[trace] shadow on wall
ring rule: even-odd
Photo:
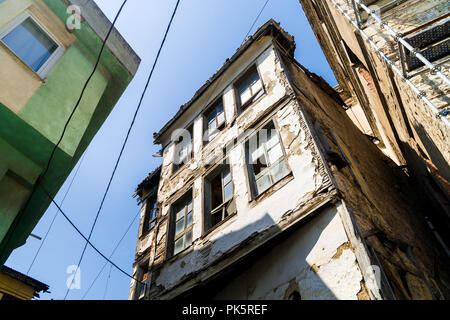
[[[335,236],[330,233],[337,226],[343,229],[339,216],[334,206],[311,215],[294,227],[277,235],[267,243],[249,253],[232,265],[214,275],[214,279],[206,281],[175,299],[214,300],[260,300],[271,299],[278,300],[282,299],[299,300],[334,300],[338,299],[329,284],[334,283],[340,270],[332,271],[333,265],[323,265],[331,271],[323,278],[320,267],[316,266],[311,262],[323,260],[323,252],[329,253],[328,263],[332,261],[339,245],[333,247]],[[234,231],[219,238],[209,245],[213,247],[219,244],[234,241],[243,234],[251,234],[248,238],[238,244],[233,251],[241,249],[245,250],[245,246],[251,241],[259,241],[269,235],[274,235],[281,231],[267,212],[261,219],[239,230]],[[353,286],[359,291],[362,278],[354,281]],[[260,225],[272,225],[259,233],[253,230],[261,230]],[[343,238],[338,239],[339,243],[346,243],[347,239],[344,231]],[[233,258],[232,254],[222,254],[221,259]],[[355,259],[351,258],[356,270],[360,274]],[[344,270],[342,274],[350,274],[349,270]],[[211,251],[211,249],[202,248],[201,250]],[[343,276],[341,280],[345,281],[347,277]]]

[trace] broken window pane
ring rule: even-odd
[[[249,173],[250,178],[253,182],[252,186],[255,195],[258,195],[270,188],[273,184],[288,175],[290,172],[285,160],[281,144],[273,121],[271,121],[263,127],[255,134],[249,138],[245,145],[246,151],[246,158],[253,162],[248,167],[250,172]],[[259,144],[257,150],[254,144],[255,138],[257,135]],[[257,156],[257,161],[254,160]]]
[[[268,151],[268,153],[269,163],[272,164],[274,163],[283,156],[283,154],[280,143],[279,145],[278,143],[275,147]]]
[[[240,102],[241,108],[249,102],[255,99],[257,95],[261,92],[263,88],[261,78],[260,80],[259,75],[255,66],[253,66],[245,73],[237,83],[236,86],[239,98],[240,98]]]
[[[276,182],[287,176],[290,172],[286,164],[286,162],[284,159],[277,164],[276,164],[272,170],[271,169],[274,182]]]
[[[228,205],[233,196],[233,188],[230,167],[225,159],[222,164],[212,171],[205,179],[205,220],[208,229],[213,227],[222,221],[231,213],[227,211]]]
[[[258,178],[256,182],[257,190],[258,194],[260,194],[268,189],[272,184],[272,182],[269,174],[264,174],[266,175],[263,175],[259,178]]]

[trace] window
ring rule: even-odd
[[[145,296],[147,287],[148,275],[148,262],[144,264],[144,265],[140,267],[140,274],[139,278],[138,278],[140,282],[137,285],[137,295],[138,299],[143,299]]]
[[[236,212],[235,202],[233,198],[233,188],[232,177],[229,164],[221,164],[209,174],[205,179],[205,230],[209,230],[217,225]]]
[[[156,219],[158,215],[158,212],[156,199],[150,199],[150,197],[147,201],[146,205],[145,214],[142,233],[143,234],[149,231],[154,228],[156,223]]]
[[[173,219],[175,228],[174,233],[174,255],[180,252],[189,247],[192,243],[193,218],[192,191],[190,191],[173,205]]]
[[[206,112],[204,117],[205,121],[205,142],[209,142],[213,140],[219,133],[223,128],[225,124],[225,118],[223,102],[222,98],[221,98],[211,106],[211,108]]]
[[[256,66],[253,66],[239,79],[235,86],[237,90],[238,101],[241,108],[241,110],[245,109],[247,106],[258,98],[263,94],[263,87],[262,82],[257,71]]]
[[[417,49],[419,53],[423,55],[428,61],[433,62],[449,55],[450,53],[450,18],[448,18],[443,21],[436,24],[426,29],[404,39],[412,46]],[[407,71],[411,71],[420,67],[424,66],[423,62],[414,56],[410,51],[406,49],[400,44],[399,45],[400,55],[405,57]]]
[[[62,54],[64,50],[29,14],[24,14],[12,23],[7,29],[0,33],[0,39],[11,51],[40,76],[43,77],[47,75],[51,67]]]
[[[286,176],[290,173],[282,148],[274,122],[271,121],[247,140],[245,144],[246,158],[253,195],[258,196],[268,189],[274,184]]]
[[[175,152],[174,161],[174,172],[178,170],[181,166],[189,161],[193,156],[193,124],[187,130],[184,135],[182,135],[177,143]]]

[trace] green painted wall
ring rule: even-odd
[[[49,75],[46,83],[42,85],[17,115],[0,103],[0,190],[4,190],[0,195],[0,217],[9,227],[3,227],[0,231],[0,267],[4,263],[12,251],[23,244],[50,204],[50,200],[42,192],[40,188],[34,188],[26,210],[20,210],[20,204],[24,203],[23,192],[16,192],[17,198],[8,198],[7,190],[12,184],[21,185],[20,179],[23,174],[24,181],[36,182],[36,172],[41,173],[60,134],[67,119],[75,104],[83,85],[93,68],[97,55],[103,43],[85,21],[80,30],[75,30],[76,41],[65,53]],[[57,150],[49,171],[45,177],[44,187],[54,196],[62,185],[132,79],[132,76],[106,47],[99,68],[92,80],[85,95],[70,124],[63,142]],[[43,0],[63,22],[67,19],[66,7],[61,0]],[[14,168],[13,183],[9,174],[5,175],[1,173],[11,169],[10,163],[16,158],[21,158],[20,170]],[[7,175],[9,180],[3,180]]]

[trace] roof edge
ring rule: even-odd
[[[94,32],[99,36],[102,41],[104,41],[112,24],[103,12],[93,0],[61,0],[67,5],[75,5],[82,8],[81,15]],[[127,70],[133,77],[136,73],[141,61],[141,59],[115,27],[114,28],[110,35],[106,44],[108,48],[117,59]]]
[[[296,46],[294,37],[292,36],[281,27],[279,23],[272,19],[270,19],[260,27],[258,29],[253,35],[248,37],[236,51],[231,58],[227,59],[223,65],[206,81],[206,83],[199,88],[191,99],[186,104],[182,105],[177,113],[161,128],[159,132],[153,134],[154,140],[154,144],[161,144],[160,138],[184,113],[187,110],[195,103],[228,68],[232,64],[256,41],[260,39],[261,37],[269,35],[281,41],[278,41],[286,50],[288,54],[294,57],[294,53]]]

